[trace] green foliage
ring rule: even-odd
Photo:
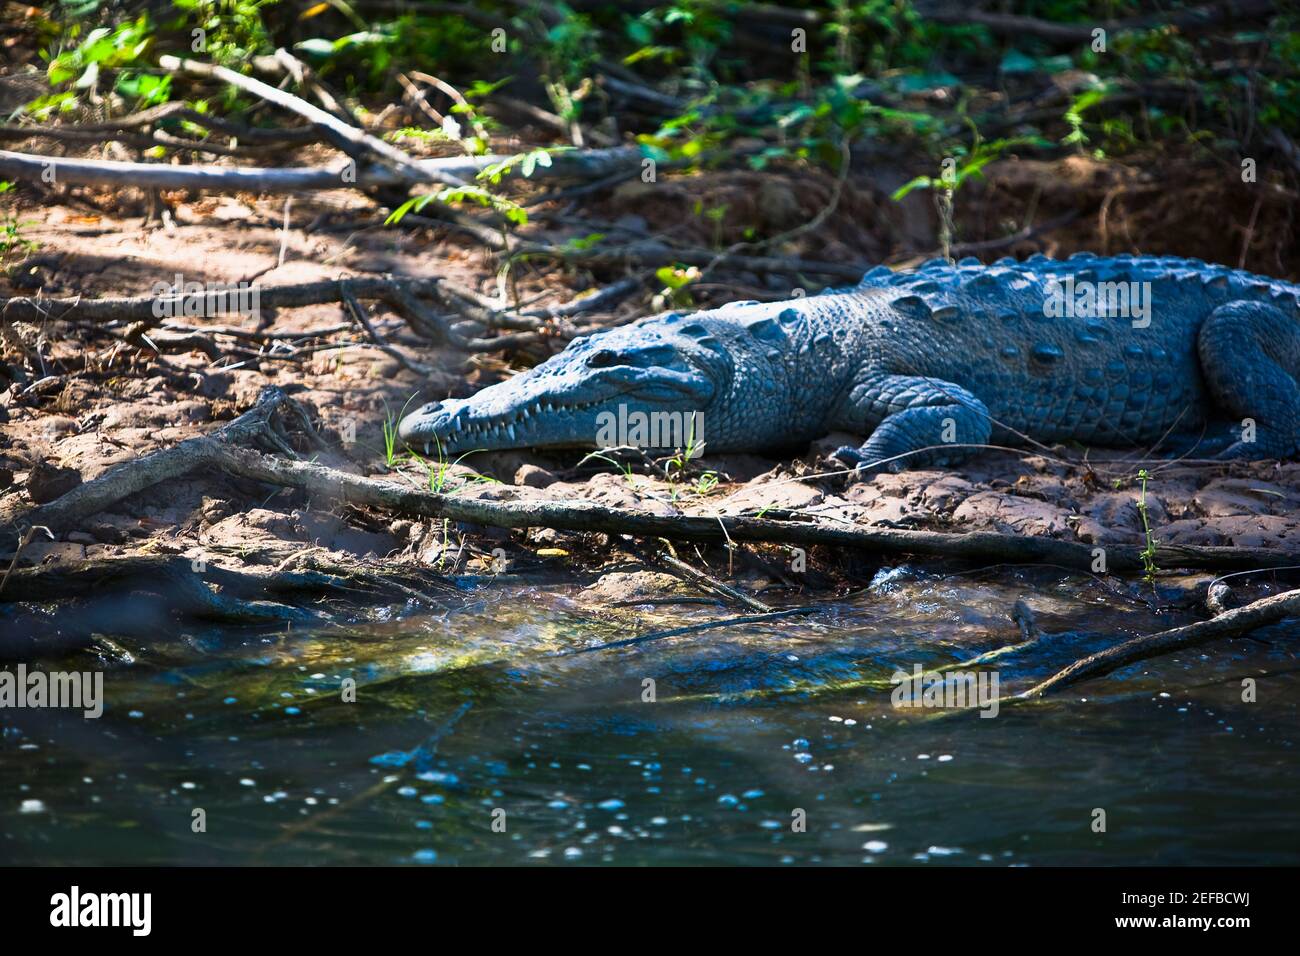
[[[0,224],[0,265],[7,265],[10,257],[26,253],[37,248],[37,243],[24,237],[21,230],[32,223],[18,220],[15,214],[6,213]],[[14,183],[9,181],[0,181],[0,196],[16,189]]]
[[[792,161],[837,168],[846,144],[891,144],[955,163],[941,175],[916,177],[895,195],[928,188],[942,204],[1012,145],[1057,156],[1063,149],[1114,157],[1171,141],[1242,153],[1272,127],[1300,137],[1300,12],[1283,10],[1267,31],[1112,30],[1105,52],[964,24],[939,24],[923,16],[917,0],[804,0],[792,8],[811,12],[806,54],[791,55],[785,21],[765,21],[759,34],[750,28],[751,0],[658,0],[652,5],[535,4],[482,0],[470,15],[332,0],[311,4],[258,0],[61,0],[36,27],[44,42],[50,91],[25,109],[42,121],[89,103],[111,115],[185,97],[192,81],[153,69],[158,54],[175,53],[247,69],[250,58],[284,45],[362,103],[397,102],[403,93],[398,74],[420,68],[455,83],[470,102],[437,105],[449,121],[442,130],[403,129],[389,138],[456,142],[472,156],[487,153],[494,122],[481,108],[511,83],[510,96],[538,102],[542,93],[562,120],[610,124],[619,137],[632,135],[655,161],[696,169],[745,145],[744,159],[754,170]],[[419,196],[395,210],[392,222],[430,202],[473,203],[495,210],[514,226],[527,221],[522,209],[495,188],[548,164],[555,150],[530,141],[519,153],[487,168],[474,185]],[[1088,0],[1011,0],[999,10],[1050,22],[1083,25],[1150,12],[1136,0],[1108,0],[1103,12]],[[618,109],[629,99],[612,88],[615,79],[655,91],[625,116]],[[223,90],[210,106],[231,113],[245,105],[232,90]],[[1023,108],[1056,89],[1066,93],[1047,110]],[[1188,89],[1187,97],[1146,95],[1154,87]],[[1251,69],[1225,69],[1223,64],[1248,60]],[[683,291],[665,282],[670,298]],[[984,137],[996,125],[1001,138]]]
[[[661,267],[655,271],[655,277],[663,285],[663,290],[655,299],[656,308],[665,308],[669,306],[690,307],[694,301],[687,286],[699,278],[701,274],[699,269],[693,266],[689,267],[678,264]]]
[[[272,53],[276,45],[264,20],[264,11],[277,4],[280,0],[172,0],[172,6],[182,15],[171,24],[182,33],[189,46],[190,54],[238,69],[250,56]]]
[[[146,105],[165,101],[170,78],[150,77],[128,68],[141,62],[152,41],[152,31],[146,14],[116,27],[94,27],[83,34],[81,23],[72,19],[53,48],[41,54],[47,62],[46,73],[52,92],[28,104],[23,110],[39,120],[48,120],[52,114],[74,110],[85,93],[96,93],[101,83],[101,74],[119,70],[115,85],[119,92]]]
[[[527,223],[527,213],[521,206],[506,197],[500,196],[482,187],[471,185],[449,186],[432,193],[421,194],[406,201],[396,208],[385,220],[386,225],[396,224],[410,212],[419,212],[432,202],[451,204],[468,201],[490,208],[502,214],[510,224],[521,225]]]
[[[536,149],[510,156],[496,163],[489,165],[478,173],[477,178],[495,185],[499,184],[507,173],[518,167],[520,174],[526,178],[530,177],[538,167],[549,168],[552,164],[551,157],[553,153],[571,150],[572,146]]]
[[[582,237],[575,237],[568,239],[565,243],[565,247],[576,252],[588,251],[596,247],[606,238],[606,234],[602,233],[592,233]]]
[[[977,143],[973,148],[957,147],[951,156],[945,158],[940,176],[917,176],[894,192],[892,198],[897,202],[916,189],[931,189],[953,194],[970,178],[982,178],[982,170],[990,163],[999,158],[1008,150],[1020,146],[1045,146],[1050,144],[1038,137],[1018,137]]]
[[[1146,497],[1147,493],[1147,486],[1151,475],[1144,469],[1140,469],[1137,476],[1140,483],[1140,494],[1136,505],[1142,520],[1145,546],[1141,554],[1144,570],[1144,579],[1147,583],[1154,584],[1155,577],[1159,569],[1155,561],[1158,543],[1150,527]]]

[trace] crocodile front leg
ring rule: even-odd
[[[853,467],[858,478],[883,469],[893,471],[930,465],[950,465],[972,453],[970,446],[988,443],[992,427],[987,406],[966,389],[941,379],[898,375],[880,375],[865,379],[850,391],[845,406],[832,422],[836,428],[870,433],[862,447],[842,446],[832,456]]]

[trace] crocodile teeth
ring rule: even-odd
[[[508,436],[512,441],[516,439],[516,431],[514,423],[508,426],[507,431]]]
[[[424,452],[426,456],[431,455],[431,443],[427,441],[424,444]]]

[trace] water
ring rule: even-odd
[[[1295,807],[1300,656],[1291,625],[1140,664],[1041,704],[1002,707],[994,719],[894,709],[888,680],[895,669],[953,663],[1018,639],[1007,612],[1022,595],[1037,609],[1049,643],[999,665],[1004,695],[1117,638],[1187,622],[1188,612],[1158,614],[1087,576],[1010,570],[940,576],[905,567],[880,574],[871,587],[797,617],[585,654],[563,652],[729,613],[702,605],[605,609],[575,605],[573,584],[465,583],[437,613],[414,607],[384,609],[359,626],[288,632],[181,627],[121,606],[99,629],[136,658],[129,664],[109,645],[40,657],[46,668],[105,668],[106,711],[98,721],[57,710],[0,710],[0,862],[126,864],[772,864],[962,865],[1300,863]],[[0,626],[55,648],[83,642],[53,610],[7,607]],[[1244,677],[1257,678],[1258,703],[1241,700]],[[356,680],[356,702],[342,700],[343,679]],[[1097,809],[1105,811],[1105,833],[1093,832]]]

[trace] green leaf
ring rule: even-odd
[[[898,201],[902,199],[915,189],[922,188],[932,188],[935,182],[930,176],[918,176],[901,187],[893,193],[891,197],[894,201]]]
[[[294,49],[298,51],[315,57],[326,58],[333,56],[336,51],[333,41],[321,38],[313,38],[294,43]]]

